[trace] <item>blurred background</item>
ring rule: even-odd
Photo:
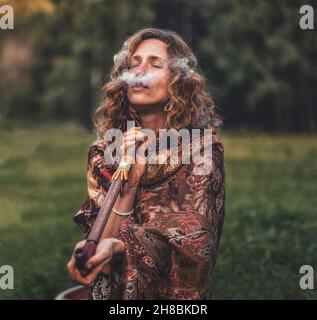
[[[258,0],[249,1],[237,0],[168,0],[15,0],[0,1],[14,8],[14,30],[0,30],[0,265],[12,265],[15,272],[15,290],[0,290],[0,299],[52,299],[61,291],[75,285],[68,277],[65,266],[70,256],[74,245],[82,237],[81,232],[72,220],[72,216],[84,201],[86,194],[86,167],[88,146],[95,138],[92,128],[91,115],[99,103],[101,86],[107,81],[114,56],[125,39],[139,29],[145,27],[156,27],[174,30],[184,37],[198,58],[201,69],[207,78],[224,122],[220,135],[225,145],[226,183],[226,218],[218,259],[211,286],[215,299],[317,299],[316,291],[299,289],[300,265],[309,264],[317,269],[317,244],[315,240],[317,205],[317,110],[316,106],[317,92],[317,30],[302,30],[299,26],[299,9],[304,4],[317,5],[316,1],[284,0],[280,1]]]

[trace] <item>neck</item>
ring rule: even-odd
[[[136,111],[137,111],[140,116],[142,121],[143,127],[144,128],[150,129],[156,132],[160,129],[161,129],[165,128],[165,124],[166,118],[163,109],[162,105],[155,105],[153,106],[135,106]]]

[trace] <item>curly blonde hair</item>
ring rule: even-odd
[[[129,69],[130,58],[141,42],[147,39],[157,39],[167,44],[167,49],[170,61],[168,65],[170,72],[168,87],[169,100],[167,108],[163,108],[166,113],[166,128],[174,128],[178,130],[182,128],[213,128],[215,131],[222,123],[216,112],[213,98],[207,87],[205,78],[197,69],[197,60],[191,49],[179,35],[172,31],[153,28],[146,28],[140,30],[127,39],[118,53],[114,58],[114,65],[111,71],[110,81],[105,84],[102,89],[103,97],[102,102],[95,112],[93,119],[99,137],[103,137],[105,133],[108,129],[116,128],[126,132],[127,120],[134,120],[137,126],[142,126],[142,122],[140,117],[133,106],[128,102],[126,91],[126,84],[119,78],[123,71]],[[188,63],[188,69],[180,66],[178,62],[185,58]]]

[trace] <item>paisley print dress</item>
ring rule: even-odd
[[[125,252],[114,256],[109,273],[100,274],[91,288],[90,299],[102,300],[113,299],[133,300],[138,299],[170,299],[174,300],[211,299],[210,283],[218,252],[219,241],[222,231],[225,213],[225,180],[224,149],[223,144],[217,134],[212,134],[212,166],[209,174],[199,175],[193,173],[196,165],[193,161],[187,164],[147,164],[145,172],[140,184],[134,203],[134,214],[128,217],[121,225],[119,237],[125,244]],[[99,211],[111,182],[111,177],[117,168],[117,164],[107,164],[103,155],[107,144],[102,141],[96,141],[89,148],[88,154],[87,177],[88,197],[73,218],[83,230],[85,238],[87,236]]]

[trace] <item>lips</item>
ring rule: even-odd
[[[143,83],[141,82],[136,82],[132,84],[131,87],[132,88],[140,88],[146,89],[150,88]]]

